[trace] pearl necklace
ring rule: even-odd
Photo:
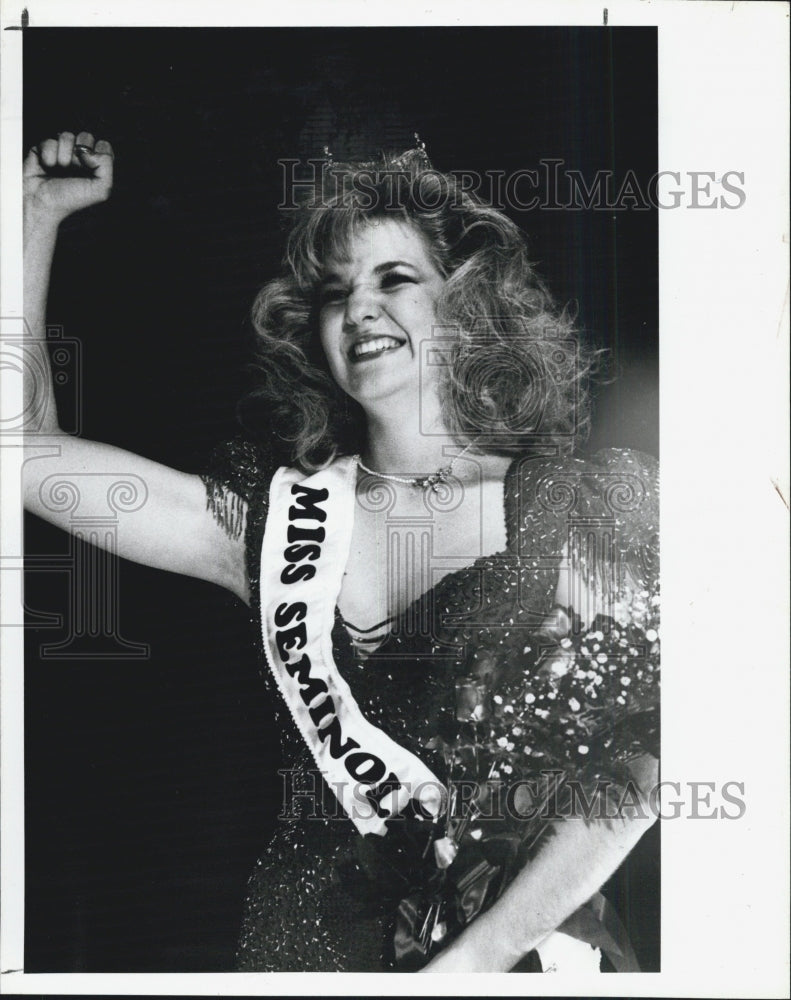
[[[358,467],[364,472],[382,479],[400,483],[425,491],[430,490],[436,493],[439,492],[440,484],[447,484],[452,475],[456,462],[460,459],[469,451],[473,444],[472,442],[450,461],[449,465],[440,468],[435,472],[422,477],[405,477],[375,471],[365,466],[359,455],[354,456]]]

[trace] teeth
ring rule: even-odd
[[[352,356],[356,358],[366,355],[380,352],[397,348],[401,346],[400,342],[393,338],[386,336],[371,339],[355,344],[352,349]]]

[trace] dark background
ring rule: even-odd
[[[199,471],[211,446],[235,433],[234,403],[248,384],[249,306],[258,287],[276,272],[282,244],[279,157],[318,157],[327,143],[337,159],[374,157],[379,149],[404,150],[418,131],[439,170],[535,169],[542,157],[560,158],[591,181],[597,170],[634,171],[643,188],[657,167],[656,31],[630,28],[236,29],[31,29],[24,34],[24,118],[26,147],[57,131],[88,129],[114,143],[117,179],[111,201],[65,221],[54,266],[48,318],[80,343],[79,373],[70,370],[59,403],[66,419],[78,415],[82,433],[189,471]],[[26,547],[31,560],[25,599],[31,613],[26,663],[26,971],[205,971],[231,968],[246,878],[275,821],[279,800],[274,716],[258,676],[247,609],[213,586],[123,562],[120,567],[120,632],[125,640],[150,645],[143,659],[41,657],[40,648],[66,638],[65,629],[37,627],[35,613],[68,614],[68,576],[45,568],[49,556],[69,552],[69,539],[31,516],[26,523]],[[607,444],[657,452],[657,220],[655,210],[514,212],[530,238],[533,257],[559,301],[575,301],[590,342],[610,349],[607,384],[600,392],[589,450]],[[640,876],[622,890],[627,906],[647,911],[658,907],[658,861],[647,852]],[[659,961],[650,919],[639,946],[650,965]]]

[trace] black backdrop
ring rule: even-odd
[[[242,29],[32,29],[24,36],[24,122],[26,146],[61,130],[87,128],[114,142],[117,181],[112,200],[64,222],[54,267],[48,317],[80,345],[80,361],[61,390],[61,410],[79,416],[82,433],[189,471],[198,471],[211,445],[235,433],[234,404],[247,383],[248,308],[258,286],[277,269],[281,246],[279,157],[318,157],[327,143],[338,160],[409,147],[417,130],[438,169],[514,171],[554,157],[590,180],[600,168],[622,178],[632,169],[643,188],[657,167],[656,31],[630,28]],[[279,799],[274,719],[258,678],[247,612],[236,600],[209,585],[123,562],[120,567],[119,629],[124,639],[151,647],[147,659],[42,657],[42,644],[59,642],[68,631],[36,624],[41,611],[68,616],[68,575],[48,568],[48,559],[68,552],[68,539],[33,517],[26,521],[26,551],[32,559],[25,599],[31,615],[26,654],[26,967],[28,971],[205,971],[231,968],[246,877],[275,820]],[[655,210],[536,210],[512,213],[529,234],[533,256],[560,301],[574,300],[591,342],[610,348],[610,383],[600,392],[590,449],[607,443],[657,452],[657,220]],[[642,907],[658,894],[656,857],[628,891]],[[652,965],[657,959],[649,927],[643,943]]]

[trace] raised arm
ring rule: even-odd
[[[37,434],[28,437],[23,476],[25,507],[48,521],[69,531],[73,522],[69,511],[61,510],[48,494],[53,483],[73,481],[79,492],[79,511],[84,517],[107,511],[107,475],[136,477],[144,501],[133,511],[118,513],[117,554],[146,565],[204,579],[229,589],[244,600],[248,598],[241,537],[230,538],[207,509],[205,489],[199,477],[183,473],[117,448],[63,433],[59,426],[46,341],[46,306],[52,260],[60,223],[68,215],[108,199],[112,189],[113,151],[108,141],[95,141],[91,134],[63,132],[31,150],[24,163],[24,304],[31,363],[25,368],[24,383],[26,412],[35,413]]]

